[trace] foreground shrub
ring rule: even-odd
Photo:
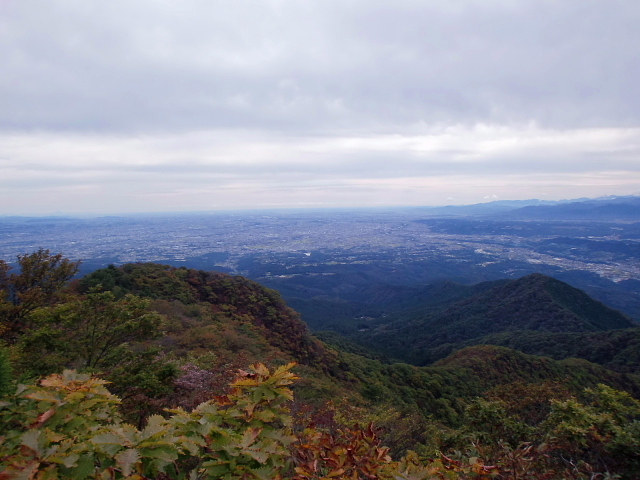
[[[270,479],[314,480],[347,479],[355,480],[516,479],[522,480],[638,478],[640,402],[625,394],[604,386],[584,392],[591,397],[584,404],[572,399],[552,402],[549,414],[531,432],[534,443],[515,444],[498,438],[508,434],[503,428],[485,428],[484,435],[473,435],[460,449],[423,458],[411,452],[399,461],[393,461],[372,424],[363,429],[354,424],[324,430],[309,424],[294,436],[290,411],[293,395],[289,387],[297,377],[291,371],[293,363],[270,371],[261,363],[241,372],[232,384],[230,392],[205,402],[190,411],[180,408],[166,411],[166,416],[151,415],[142,429],[125,423],[119,415],[120,400],[108,391],[103,380],[69,370],[47,377],[37,385],[20,385],[15,394],[6,396],[0,404],[0,480],[102,479],[163,480],[265,480]],[[491,423],[508,417],[495,402],[479,401],[468,410],[469,419]]]
[[[15,396],[0,404],[0,418],[4,432],[0,439],[0,479],[63,479],[83,480],[88,478],[105,479],[139,479],[154,478],[162,473],[170,478],[213,479],[277,479],[288,465],[287,445],[293,441],[288,428],[291,421],[284,403],[292,399],[292,393],[287,387],[296,378],[290,371],[292,363],[270,373],[264,365],[255,365],[250,372],[245,372],[232,384],[233,390],[229,395],[205,402],[191,412],[176,409],[168,419],[158,415],[149,417],[146,427],[140,430],[121,421],[117,411],[119,399],[108,392],[105,381],[70,371],[48,377],[37,386],[20,386]]]

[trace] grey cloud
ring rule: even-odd
[[[462,151],[441,150],[424,155],[402,150],[345,152],[337,150],[332,153],[321,153],[315,156],[304,157],[299,161],[290,161],[296,153],[285,153],[283,159],[274,158],[264,162],[246,163],[231,161],[210,162],[195,158],[186,157],[155,163],[92,164],[88,162],[79,169],[76,164],[63,165],[59,163],[23,164],[18,167],[12,166],[12,170],[20,172],[12,176],[4,174],[0,164],[0,184],[17,186],[70,185],[86,183],[107,184],[135,182],[149,184],[168,182],[180,182],[193,185],[211,182],[224,183],[238,181],[258,182],[266,184],[270,182],[284,182],[291,185],[307,181],[325,181],[329,179],[381,179],[415,177],[436,177],[460,174],[471,177],[475,175],[492,175],[497,178],[510,175],[547,174],[578,174],[586,172],[609,171],[640,172],[640,164],[637,160],[640,149],[617,156],[610,152],[600,153],[596,151],[557,153],[524,152],[512,153],[499,152],[482,159],[465,159]]]
[[[518,1],[400,2],[330,0],[311,2],[238,0],[233,2],[192,0],[177,2],[49,2],[9,2],[0,25],[0,57],[5,72],[0,80],[0,128],[7,130],[27,129],[144,132],[240,127],[304,133],[359,131],[399,131],[416,122],[437,123],[489,121],[502,124],[535,120],[541,124],[561,128],[585,126],[635,126],[640,121],[639,99],[640,47],[636,30],[640,20],[640,4],[621,0]]]
[[[124,211],[183,210],[194,206],[323,203],[354,205],[440,202],[453,195],[458,201],[481,201],[486,195],[561,196],[635,193],[640,187],[640,44],[637,40],[640,4],[624,0],[394,0],[233,0],[151,0],[95,2],[76,0],[0,1],[0,202],[7,213],[14,213],[15,204],[34,211],[51,208]]]

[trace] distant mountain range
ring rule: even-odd
[[[619,197],[610,199],[592,200],[555,205],[527,206],[503,213],[503,218],[516,219],[549,220],[585,220],[608,221],[616,220],[631,221],[640,220],[640,197]]]
[[[608,221],[640,221],[640,196],[609,196],[593,199],[581,199],[557,201],[548,201],[535,199],[518,201],[498,201],[462,206],[451,206],[428,208],[424,209],[425,214],[439,216],[488,216],[498,219],[521,220],[585,220]]]

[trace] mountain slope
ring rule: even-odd
[[[393,285],[382,283],[376,283],[348,286],[340,285],[344,289],[349,288],[348,293],[331,288],[330,295],[318,287],[318,282],[327,282],[312,277],[306,280],[297,279],[298,284],[276,283],[261,278],[261,283],[274,286],[287,299],[287,303],[297,311],[302,312],[304,321],[314,330],[333,330],[346,334],[362,327],[362,322],[387,317],[398,312],[412,312],[427,308],[440,308],[446,305],[477,294],[506,281],[483,282],[475,285],[465,285],[452,281],[442,281],[428,284],[406,285]],[[341,277],[331,279],[336,285],[341,284]]]
[[[304,364],[310,364],[328,369],[334,368],[332,357],[320,343],[309,335],[307,326],[299,319],[299,314],[287,306],[276,291],[268,289],[257,283],[240,276],[233,276],[222,273],[174,267],[148,263],[150,264],[128,264],[119,268],[111,267],[95,271],[80,282],[81,290],[86,291],[98,285],[120,294],[131,293],[136,295],[183,305],[205,305],[209,315],[214,320],[249,324],[263,336],[268,343],[290,355],[295,360]]]
[[[593,299],[583,292],[563,282],[541,274],[532,274],[496,287],[488,291],[456,304],[439,316],[438,321],[450,325],[456,322],[463,322],[468,330],[468,336],[476,332],[485,333],[510,330],[575,331],[606,330],[636,326],[631,319]]]
[[[452,370],[463,369],[479,379],[483,391],[496,386],[515,382],[532,383],[547,381],[562,383],[570,386],[577,390],[587,384],[593,384],[604,380],[607,383],[614,384],[619,388],[640,393],[634,376],[616,373],[596,364],[580,359],[566,359],[557,361],[544,357],[529,355],[508,348],[488,345],[480,345],[472,347],[467,347],[435,363],[431,368]]]
[[[99,285],[121,295],[129,293],[154,299],[152,307],[169,318],[166,337],[160,342],[165,353],[181,357],[215,355],[214,368],[242,367],[245,363],[270,358],[277,362],[297,360],[312,379],[302,385],[299,396],[314,401],[344,393],[376,402],[386,401],[453,419],[463,407],[462,402],[451,411],[450,402],[457,398],[471,398],[490,388],[512,382],[567,381],[576,390],[602,382],[633,392],[639,387],[630,377],[587,362],[568,364],[523,354],[509,348],[477,346],[458,352],[433,367],[424,368],[381,361],[382,357],[332,335],[322,336],[331,343],[331,348],[311,336],[296,312],[287,306],[276,292],[243,277],[156,264],[129,264],[97,271],[80,281],[80,291],[87,291]],[[541,332],[552,332],[561,327],[567,331],[586,332],[625,327],[631,324],[626,317],[592,300],[586,294],[544,275],[532,275],[515,281],[485,282],[471,287],[445,282],[411,289],[395,288],[371,301],[369,306],[395,305],[409,308],[404,312],[421,313],[415,305],[429,306],[431,317],[415,317],[408,326],[400,321],[378,327],[373,338],[408,354],[408,359],[422,355],[423,345],[437,348],[437,359],[447,356],[454,348],[441,347],[442,339],[456,335],[468,340],[492,332],[516,332],[536,325]],[[363,298],[378,291],[362,289]]]
[[[583,292],[555,279],[539,274],[534,274],[512,281],[501,283],[486,291],[436,310],[427,308],[420,312],[415,311],[408,315],[399,315],[389,321],[359,334],[357,338],[362,344],[374,344],[386,354],[413,363],[424,364],[446,355],[465,342],[491,334],[514,331],[583,332],[629,328],[637,326],[633,321],[624,315],[592,299]]]
[[[336,346],[340,339],[325,337],[336,348],[331,348],[311,336],[295,312],[285,305],[277,293],[245,278],[210,272],[152,264],[131,264],[100,270],[86,277],[60,296],[60,305],[40,308],[35,331],[27,332],[16,352],[33,364],[46,357],[51,372],[76,365],[75,344],[67,345],[77,326],[99,322],[121,328],[134,313],[141,317],[151,313],[157,321],[150,335],[133,343],[127,336],[114,348],[113,355],[100,366],[101,374],[111,383],[110,388],[123,397],[123,414],[132,422],[142,426],[147,416],[180,406],[188,410],[213,397],[224,398],[228,383],[240,369],[246,376],[248,365],[259,362],[278,367],[297,359],[296,371],[304,378],[295,387],[296,401],[292,406],[298,416],[334,422],[339,416],[349,422],[385,421],[391,444],[398,452],[415,447],[417,443],[432,444],[429,435],[437,437],[442,425],[453,429],[464,424],[467,408],[488,390],[498,387],[510,388],[514,381],[527,385],[561,384],[568,395],[580,395],[584,388],[602,383],[639,395],[640,385],[637,376],[612,371],[586,361],[570,360],[559,361],[524,354],[505,347],[475,346],[457,352],[434,366],[424,367],[387,361],[355,345]],[[431,294],[450,291],[454,284],[444,284],[424,292],[437,312],[450,311],[454,306],[489,298],[491,292],[504,294],[508,283],[500,282],[462,289],[464,299],[445,296],[443,305]],[[541,295],[547,280],[532,278],[511,286],[514,292],[533,284]],[[394,298],[402,304],[406,299],[393,293],[385,301]],[[127,303],[137,307],[136,313],[126,308]],[[552,293],[559,296],[563,290],[555,288]],[[76,323],[68,323],[71,317],[79,317]]]
[[[497,345],[511,348],[527,354],[549,357],[558,360],[572,357],[584,359],[618,372],[640,374],[640,328],[629,328],[597,332],[575,332],[561,333],[534,331],[512,331],[488,335],[478,339],[470,340],[466,345]]]

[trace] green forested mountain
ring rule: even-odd
[[[293,359],[304,364],[312,364],[324,368],[330,368],[332,361],[321,344],[308,335],[307,328],[299,319],[299,315],[285,304],[278,293],[243,277],[214,272],[207,272],[155,264],[127,264],[120,268],[111,267],[95,271],[81,280],[78,285],[80,292],[87,292],[96,287],[111,290],[119,296],[127,293],[154,300],[155,308],[161,310],[165,307],[170,317],[172,308],[192,306],[190,312],[201,312],[196,306],[206,306],[209,317],[223,323],[227,321],[244,323],[259,332],[269,345],[280,349]]]
[[[632,369],[606,368],[622,362],[613,357],[600,365],[585,360],[541,357],[527,354],[514,337],[494,337],[520,332],[520,326],[548,335],[583,335],[582,340],[600,342],[598,333],[627,332],[630,320],[557,281],[538,276],[459,289],[455,295],[447,283],[421,293],[442,320],[416,316],[403,326],[400,318],[375,327],[358,341],[370,341],[368,349],[334,335],[324,335],[325,343],[311,335],[297,313],[285,304],[277,293],[243,277],[153,264],[132,264],[102,269],[67,285],[77,266],[44,250],[19,258],[24,269],[16,274],[0,263],[0,336],[0,390],[8,401],[0,401],[0,422],[4,422],[1,478],[28,478],[30,472],[64,472],[31,478],[98,478],[107,466],[112,478],[184,478],[187,466],[201,472],[202,478],[278,478],[308,479],[333,478],[514,478],[513,467],[521,470],[520,478],[587,478],[595,472],[614,471],[632,479],[639,472],[638,455],[629,453],[639,441],[640,379]],[[392,362],[374,351],[384,342],[397,359],[400,348],[416,356],[424,344],[432,349],[452,348],[453,353],[426,367]],[[209,450],[181,442],[203,426],[223,420],[198,442],[210,442]],[[109,398],[101,382],[63,370],[72,369],[110,381],[106,388],[121,399]],[[465,347],[463,342],[481,338],[518,347],[479,345]],[[294,372],[301,377],[289,392],[281,389],[293,381],[288,363],[297,362]],[[117,414],[90,410],[104,401],[118,410]],[[608,338],[631,345],[634,335]],[[82,414],[72,406],[86,395],[95,400],[82,400]],[[387,454],[399,459],[411,449],[418,452],[394,463]],[[252,418],[256,407],[267,408],[260,418]],[[173,447],[163,446],[160,436],[173,439]],[[452,343],[444,347],[435,339],[439,335]],[[15,381],[33,385],[16,390]],[[377,433],[363,427],[372,421]],[[574,442],[576,433],[588,443]],[[74,442],[80,450],[68,450]]]
[[[505,281],[490,281],[472,285],[466,285],[452,281],[442,281],[423,285],[393,285],[376,283],[361,285],[354,285],[343,292],[332,290],[337,297],[327,296],[320,288],[300,285],[279,284],[278,287],[287,292],[290,306],[305,312],[304,318],[313,330],[323,330],[327,329],[347,333],[367,326],[367,322],[374,319],[389,319],[416,315],[427,310],[437,310],[453,303],[478,294],[504,282]]]
[[[480,340],[490,335],[512,333],[511,338],[519,336],[516,332],[525,337],[531,332],[563,333],[596,332],[637,327],[636,323],[621,313],[608,307],[565,283],[540,274],[533,274],[516,280],[482,285],[479,293],[458,301],[454,300],[436,306],[429,304],[394,314],[385,319],[373,322],[353,337],[364,344],[374,346],[387,355],[420,365],[428,364],[465,345],[486,343]],[[467,287],[466,291],[471,291],[472,287]]]

